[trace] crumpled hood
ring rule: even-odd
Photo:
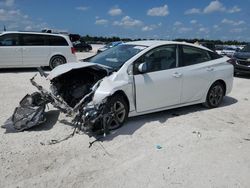
[[[236,53],[235,53],[234,57],[237,58],[246,60],[250,58],[250,52],[238,52]]]
[[[105,69],[104,67],[98,64],[89,62],[79,62],[75,63],[68,63],[58,66],[52,70],[47,78],[50,80],[51,80],[61,75],[71,71],[71,70],[83,68],[88,67],[96,67],[100,69],[101,67],[101,69]]]

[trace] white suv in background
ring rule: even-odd
[[[49,66],[53,69],[55,67],[62,64],[70,62],[77,62],[75,51],[70,40],[68,36],[59,34],[53,34],[33,32],[4,32],[0,34],[0,68],[30,67]]]

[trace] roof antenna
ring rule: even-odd
[[[6,26],[4,24],[4,31],[6,31]]]

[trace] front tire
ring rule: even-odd
[[[225,88],[223,84],[220,82],[215,82],[210,88],[207,94],[206,101],[204,105],[209,108],[215,108],[219,106],[222,102],[225,92]]]
[[[51,58],[50,63],[50,68],[53,69],[58,66],[66,63],[66,59],[62,56],[55,56]]]
[[[106,108],[107,112],[110,112],[111,116],[109,116],[107,120],[106,120],[108,128],[109,131],[117,129],[121,127],[127,119],[129,110],[127,102],[125,101],[123,96],[119,95],[114,95],[109,101]]]

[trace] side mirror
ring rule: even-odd
[[[147,71],[147,65],[144,61],[144,63],[141,63],[138,67],[138,71],[141,73],[146,73]]]

